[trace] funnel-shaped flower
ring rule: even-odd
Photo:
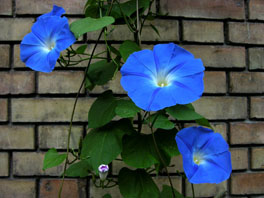
[[[176,138],[177,145],[179,150],[182,155],[183,159],[183,167],[187,177],[190,182],[195,184],[202,183],[219,183],[229,178],[232,171],[231,158],[230,153],[228,149],[228,145],[221,135],[221,134],[214,132],[210,129],[202,127],[190,127],[184,129],[177,133]]]
[[[137,106],[147,111],[155,111],[160,110],[166,107],[173,106],[177,104],[188,104],[200,98],[203,92],[204,87],[203,85],[204,67],[202,61],[199,59],[195,59],[193,55],[184,49],[172,43],[168,44],[161,44],[155,45],[153,51],[147,49],[131,54],[121,69],[122,78],[121,79],[121,86],[128,92],[128,96],[132,99]]]
[[[109,168],[109,166],[104,164],[101,164],[98,168],[100,180],[104,181],[106,178],[108,174]]]
[[[66,17],[60,17],[65,12],[63,8],[54,5],[53,10],[49,13],[43,15],[39,17],[32,27],[32,32],[26,35],[23,39],[20,46],[20,57],[23,62],[29,67],[34,70],[39,71],[46,72],[50,72],[54,69],[56,62],[60,55],[60,51],[64,50],[74,43],[76,39],[71,31],[70,32],[68,21]]]

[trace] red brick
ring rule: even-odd
[[[0,72],[0,95],[11,94],[29,94],[34,93],[35,89],[35,82],[34,73],[32,72]]]
[[[39,153],[31,152],[13,152],[13,174],[17,176],[32,176],[41,175],[60,176],[63,171],[63,164],[60,164],[62,165],[56,167],[50,168],[44,171],[42,170],[43,166],[43,162],[45,153],[43,152]]]
[[[263,44],[264,42],[264,37],[262,36],[264,33],[264,24],[260,23],[250,23],[234,22],[230,22],[229,25],[229,39],[231,42],[238,43],[258,44]]]
[[[12,99],[12,121],[17,122],[69,122],[75,98],[38,98],[34,99],[30,98],[24,99]],[[74,121],[87,121],[88,117],[88,111],[94,100],[95,99],[89,98],[79,98],[75,112]]]
[[[264,8],[264,2],[261,0],[250,0],[249,3],[249,18],[251,19],[255,19],[264,20],[263,12]]]
[[[3,149],[34,149],[34,127],[30,126],[7,126],[1,125],[0,128],[0,148]]]
[[[12,15],[12,0],[0,0],[0,6],[1,4],[0,11],[0,15]]]
[[[248,72],[244,73],[238,72],[231,72],[230,75],[230,92],[233,93],[263,93],[264,91],[264,85],[263,87],[264,81],[264,72]]]
[[[36,184],[35,180],[29,179],[28,180],[24,179],[12,179],[14,180],[6,179],[0,179],[0,197],[3,198],[35,198],[36,196],[36,191],[35,186],[36,188]]]
[[[240,97],[202,97],[202,98],[198,100],[193,103],[195,108],[197,112],[204,116],[208,119],[212,119],[216,120],[223,119],[243,119],[247,117],[247,102],[246,98]]]
[[[221,22],[201,21],[183,21],[183,39],[186,41],[205,42],[224,42],[224,38],[223,23]]]
[[[264,123],[259,123],[233,123],[231,124],[230,135],[230,140],[231,144],[263,144],[264,142]]]
[[[251,101],[250,105],[251,105],[250,113],[250,117],[253,118],[264,118],[264,97],[251,97]]]
[[[246,148],[230,148],[232,163],[232,168],[233,170],[237,170],[248,169],[248,149]]]
[[[206,67],[221,68],[245,68],[246,65],[245,60],[245,49],[244,47],[216,46],[207,46],[189,45],[185,45],[184,48],[192,53],[193,53],[196,58],[201,58],[203,62]]]
[[[86,181],[84,180],[70,179],[66,179],[64,182],[63,188],[61,196],[63,198],[86,198]],[[40,193],[39,197],[42,198],[53,198],[58,197],[58,195],[61,183],[62,180],[56,179],[42,179],[40,182]]]
[[[237,195],[256,194],[260,194],[264,193],[264,187],[263,189],[264,183],[264,173],[242,173],[238,174],[232,174],[231,179],[231,194]]]
[[[164,14],[169,12],[169,16],[181,16],[185,17],[204,18],[217,18],[221,19],[225,18],[244,19],[245,15],[244,10],[244,1],[242,0],[201,0],[197,1],[193,0],[161,0],[160,4],[161,8],[161,12]]]
[[[69,71],[62,72],[58,71],[54,71],[51,73],[39,73],[38,86],[38,93],[43,94],[51,93],[52,94],[56,94],[63,93],[61,94],[77,93],[82,82],[84,77],[84,72],[82,71],[75,71],[67,72]],[[81,92],[82,93],[84,93],[85,89],[83,88]]]
[[[1,68],[8,68],[9,66],[9,62],[10,58],[9,54],[10,56],[10,49],[9,45],[0,45],[0,54],[1,58],[0,65]]]
[[[3,41],[8,40],[12,41],[17,40],[22,40],[24,36],[30,32],[31,30],[31,26],[33,25],[34,19],[28,18],[0,18],[0,25],[1,29],[0,34],[0,40]]]
[[[263,159],[264,153],[264,148],[252,148],[251,153],[251,168],[254,169],[264,169],[264,157]]]
[[[226,76],[225,72],[213,72],[209,71],[211,72],[205,72],[204,81],[204,93],[226,93]]]
[[[19,0],[17,1],[16,2],[16,13],[19,14],[41,14],[46,13],[51,11],[54,4],[58,6],[62,6],[66,11],[66,14],[81,14],[83,13],[83,9],[86,2],[85,0],[70,0],[72,1],[64,0],[41,0],[43,1],[33,0],[29,1],[25,0]]]
[[[1,108],[0,115],[0,121],[7,121],[8,119],[8,114],[7,103],[8,105],[7,99],[0,99],[0,110]]]
[[[249,68],[250,70],[261,69],[263,70],[264,68],[264,48],[249,48]]]

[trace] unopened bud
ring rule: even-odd
[[[99,172],[99,176],[102,181],[104,181],[106,178],[108,174],[109,169],[108,165],[102,164],[98,167]]]

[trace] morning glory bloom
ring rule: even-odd
[[[98,168],[100,180],[104,181],[106,178],[108,174],[109,168],[109,166],[104,164],[101,164]]]
[[[122,78],[121,79],[121,86],[127,91],[129,96],[137,106],[147,111],[157,111],[167,107],[173,106],[177,104],[188,104],[200,98],[204,89],[203,81],[204,71],[204,67],[201,59],[195,59],[193,55],[189,52],[175,44],[170,43],[168,44],[161,44],[155,45],[153,51],[147,49],[131,54],[121,69]]]
[[[72,32],[70,31],[68,21],[66,17],[60,17],[66,11],[62,8],[54,5],[53,10],[49,13],[43,15],[39,17],[32,27],[32,31],[24,37],[20,45],[20,58],[27,66],[36,71],[46,72],[50,72],[54,69],[56,62],[60,55],[60,52],[66,49],[75,42],[75,38]]]
[[[214,132],[210,129],[202,127],[190,127],[181,130],[177,133],[176,138],[177,145],[179,150],[182,155],[183,159],[183,166],[185,173],[187,177],[190,182],[195,184],[204,183],[219,183],[229,178],[232,171],[231,158],[228,145],[221,135],[221,134]]]

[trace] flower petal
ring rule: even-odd
[[[229,151],[227,151],[223,153],[215,156],[211,158],[211,159],[200,165],[199,165],[197,170],[191,178],[188,178],[190,182],[195,184],[202,183],[219,183],[229,178],[232,171],[231,160],[231,155]]]
[[[62,14],[66,13],[65,12],[64,8],[60,7],[56,5],[53,5],[53,8],[51,12],[44,14],[39,17],[38,16],[38,20],[41,18],[49,16],[59,16],[59,18]]]
[[[177,45],[173,44],[175,43],[170,43],[168,44],[159,44],[154,46],[153,51],[156,63],[157,67],[158,65],[158,70],[166,69],[167,72],[176,66],[177,66],[189,60],[194,58],[194,57],[191,53]]]
[[[156,65],[154,60],[153,53],[151,50],[146,49],[139,52],[135,52],[129,56],[129,57],[126,62],[122,67],[120,71],[121,71],[122,76],[123,75],[127,73],[143,73],[151,77],[156,75]]]
[[[126,75],[121,77],[121,84],[124,89],[128,92],[128,95],[133,101],[137,106],[145,110],[150,111],[150,107],[149,107],[153,98],[155,96],[154,92],[158,89],[154,84],[148,77],[147,75],[146,77],[140,76],[130,75]],[[140,90],[139,88],[139,84],[141,88]]]

